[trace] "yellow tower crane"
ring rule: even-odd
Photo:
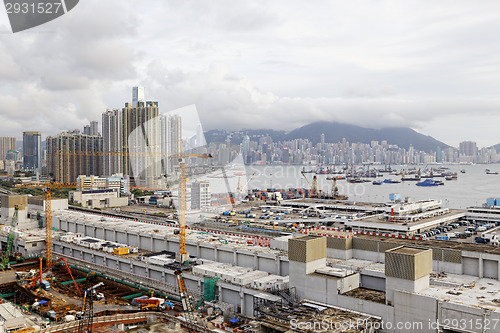
[[[205,158],[213,158],[212,154],[184,154],[184,144],[179,130],[179,153],[177,154],[167,155],[158,153],[138,152],[131,153],[127,152],[98,152],[98,153],[86,151],[65,151],[57,152],[58,155],[90,155],[111,156],[138,156],[142,157],[155,156],[165,158],[177,158],[179,163],[179,168],[180,172],[179,179],[179,190],[178,194],[179,200],[178,204],[179,208],[178,216],[179,222],[179,228],[178,232],[179,236],[179,255],[176,260],[181,263],[185,263],[189,259],[189,255],[186,250],[185,245],[185,230],[186,225],[185,221],[186,201],[186,166],[185,159],[192,157]],[[46,192],[46,198],[48,193],[50,199],[50,191]],[[46,217],[47,215],[47,209],[46,211]],[[77,186],[74,184],[70,184],[72,185]],[[51,240],[50,243],[52,245]]]
[[[189,258],[189,254],[186,250],[185,244],[186,234],[185,236],[186,228],[186,222],[185,218],[186,206],[186,190],[185,159],[191,157],[206,158],[210,158],[214,157],[210,154],[184,154],[183,145],[181,140],[180,149],[180,153],[177,157],[179,162],[180,175],[179,176],[179,182],[178,203],[179,207],[178,211],[179,227],[179,253],[176,261],[180,263],[184,263],[188,262]]]
[[[46,267],[50,267],[48,268],[51,269],[52,259],[52,210],[51,208],[52,192],[53,189],[61,189],[65,188],[70,189],[76,189],[76,183],[60,183],[47,181],[41,183],[25,184],[17,185],[16,188],[38,188],[44,190],[45,202],[45,214],[46,236]]]

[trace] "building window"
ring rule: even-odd
[[[32,247],[37,247],[37,243],[32,243]]]

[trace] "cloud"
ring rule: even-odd
[[[466,130],[470,140],[475,134],[483,142],[500,143],[500,136],[492,124],[497,120],[500,62],[500,46],[492,32],[500,30],[500,3],[493,1],[470,2],[372,1],[351,2],[347,1],[254,1],[241,3],[228,0],[210,1],[176,0],[165,2],[145,0],[139,5],[132,1],[110,0],[86,0],[66,15],[45,25],[17,34],[0,34],[0,129],[3,135],[21,135],[23,130],[41,130],[45,134],[53,134],[69,128],[82,128],[89,120],[99,120],[104,109],[121,107],[131,99],[130,86],[145,85],[147,99],[157,99],[163,112],[196,103],[204,128],[272,128],[288,130],[318,120],[346,122],[370,127],[409,126],[439,138],[457,142]],[[8,16],[0,14],[0,27],[7,31]]]

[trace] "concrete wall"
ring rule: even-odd
[[[437,318],[437,300],[432,298],[400,291],[396,291],[394,294],[394,324],[401,325],[400,328],[394,331],[409,332],[436,332],[437,330],[430,327],[429,322],[436,322]]]
[[[248,267],[260,270],[264,270],[272,274],[284,276],[288,276],[288,257],[272,253],[260,252],[243,248],[231,247],[231,246],[187,240],[186,247],[189,253],[200,258],[205,259],[219,261],[237,266]],[[125,244],[154,252],[165,250],[178,252],[179,246],[179,241],[177,237],[168,237],[166,238],[152,234],[143,234],[134,230],[119,229],[113,226],[108,227],[89,225],[83,225],[82,221],[72,221],[64,220],[60,221],[58,217],[53,217],[53,224],[54,227],[67,232],[81,233],[87,236]]]
[[[166,269],[161,266],[147,263],[94,250],[81,247],[77,245],[58,241],[54,241],[54,251],[65,254],[78,259],[82,259],[99,265],[122,270],[125,274],[130,273],[157,280],[167,282],[175,286],[177,285],[177,280],[173,270]],[[245,315],[253,316],[253,297],[258,294],[267,293],[264,291],[256,290],[219,281],[217,285],[219,293],[219,300],[226,303],[233,304],[236,309],[241,309]],[[183,277],[188,289],[203,293],[203,277],[185,273],[184,272]]]

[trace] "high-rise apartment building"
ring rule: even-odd
[[[96,121],[91,121],[89,125],[84,126],[84,134],[89,135],[95,136],[99,135],[98,128],[98,122]]]
[[[102,175],[103,138],[99,136],[92,136],[75,132],[64,132],[55,136],[51,136],[47,137],[47,170],[48,174],[54,177],[55,181],[66,183],[74,183],[79,175]]]
[[[0,160],[6,160],[9,150],[16,150],[16,138],[14,137],[0,137]]]
[[[197,182],[193,182],[190,187],[191,187],[191,209],[196,210],[211,206],[211,194],[209,185],[209,181],[201,181]]]
[[[133,87],[132,92],[132,106],[133,108],[137,107],[139,102],[145,103],[145,100],[144,87]]]
[[[140,87],[133,87],[133,104],[127,103],[123,109],[107,110],[102,116],[102,131],[104,152],[104,161],[103,174],[109,176],[116,173],[122,173],[130,176],[136,186],[141,186],[149,188],[159,188],[161,184],[160,127],[158,102],[144,101],[144,89]]]
[[[476,142],[470,141],[464,141],[459,143],[459,154],[463,156],[476,156],[477,154],[477,147]]]
[[[23,132],[23,164],[25,169],[29,169],[34,171],[38,170],[41,173],[42,163],[41,138],[41,132],[29,131],[31,132]]]
[[[180,115],[170,114],[165,114],[160,117],[160,144],[161,154],[163,158],[160,172],[170,174],[173,170],[175,160],[174,156],[180,154],[181,149],[181,128],[182,124]]]

